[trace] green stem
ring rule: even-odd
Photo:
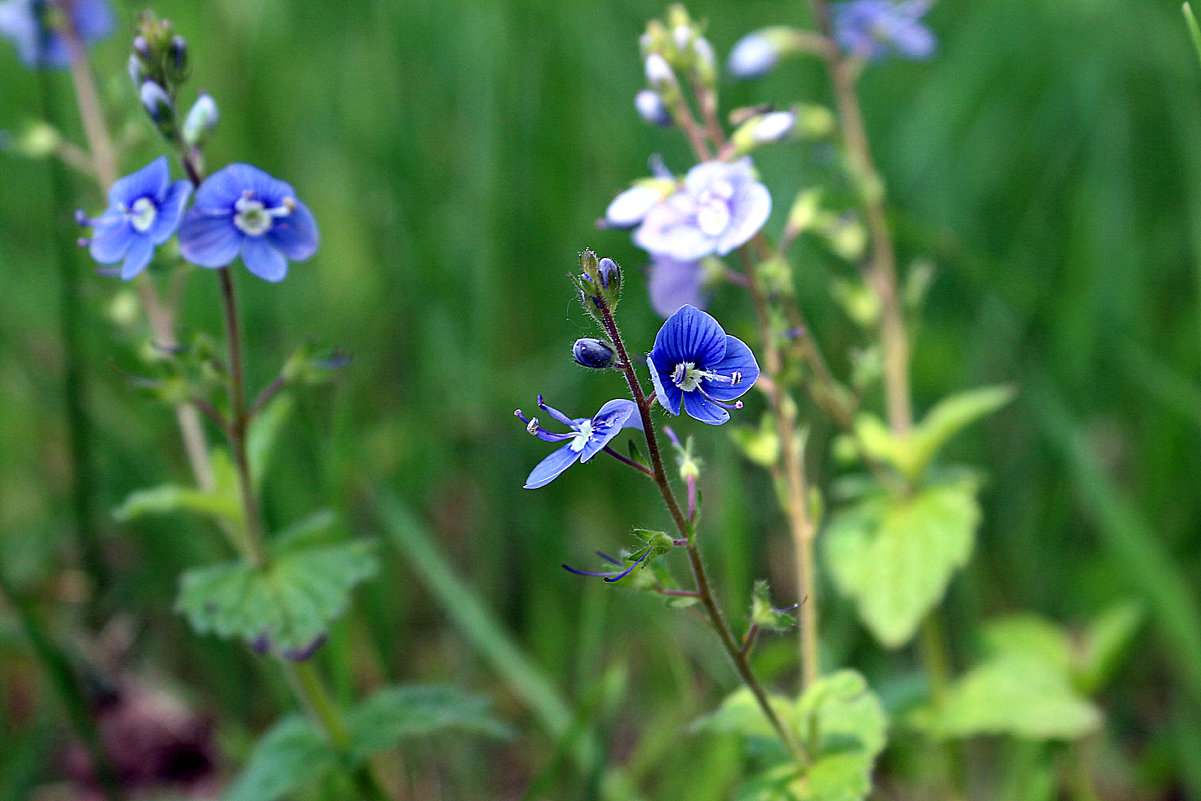
[[[798,764],[804,764],[804,754],[793,734],[781,720],[772,706],[768,695],[751,668],[748,657],[731,631],[717,602],[697,544],[694,528],[686,519],[672,489],[662,462],[661,453],[651,415],[651,409],[627,351],[609,305],[602,300],[601,307],[604,327],[616,349],[629,387],[640,414],[652,469],[653,478],[682,538],[686,541],[686,549],[696,585],[696,592],[707,613],[710,623],[744,683],[751,691],[768,721]]]

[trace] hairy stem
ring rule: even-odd
[[[651,416],[651,407],[640,383],[610,308],[603,300],[601,306],[604,327],[618,353],[627,382],[640,414],[655,482],[685,544],[696,587],[697,596],[705,609],[710,623],[744,683],[751,691],[767,719],[797,763],[803,762],[804,755],[792,732],[783,723],[772,706],[765,690],[754,673],[748,658],[729,627],[718,604],[697,544],[694,529],[685,517],[670,485],[662,460],[661,453]]]

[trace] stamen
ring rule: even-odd
[[[574,429],[575,425],[574,421],[561,412],[545,403],[541,394],[537,399],[538,406],[549,414],[557,421]]]
[[[726,409],[732,409],[737,410],[743,408],[743,404],[742,401],[735,401],[732,403],[719,400],[706,393],[702,387],[698,383],[697,391],[705,398],[712,403]]]
[[[527,432],[532,435],[536,434],[539,424],[538,418],[534,418],[530,419],[526,426]]]

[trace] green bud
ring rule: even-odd
[[[796,618],[785,610],[773,608],[770,602],[770,592],[766,581],[760,580],[755,583],[752,592],[752,599],[750,617],[751,623],[759,629],[772,630],[782,630],[792,627],[796,622]]]
[[[62,137],[57,129],[44,122],[39,121],[28,124],[11,142],[8,146],[16,153],[32,158],[45,158],[56,154],[61,146],[62,142]]]

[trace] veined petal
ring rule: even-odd
[[[730,415],[727,410],[709,400],[698,391],[684,392],[683,402],[684,408],[688,415],[701,422],[713,425],[721,425],[730,419]]]
[[[759,183],[749,183],[741,188],[732,205],[732,214],[729,226],[719,235],[714,251],[719,255],[725,255],[750,240],[762,227],[770,215],[772,204],[770,194],[766,187]]]
[[[114,263],[123,259],[135,240],[138,236],[124,215],[107,215],[96,221],[94,232],[89,245],[89,251],[93,259],[102,264]]]
[[[236,259],[241,248],[243,236],[235,227],[230,214],[215,214],[207,212],[195,204],[185,215],[179,230],[180,251],[184,259],[199,266],[211,268],[224,267]]]
[[[614,399],[603,405],[592,420],[593,432],[581,451],[580,462],[586,462],[599,452],[625,428],[633,428],[642,429],[641,417],[634,402],[627,399]]]
[[[291,213],[285,217],[278,218],[266,236],[289,260],[302,261],[309,258],[316,252],[319,242],[319,232],[314,218],[305,204],[295,200],[295,207]]]
[[[108,199],[110,206],[131,206],[137,198],[148,197],[157,201],[166,192],[170,179],[170,174],[167,156],[160,156],[145,167],[116,181],[109,190]]]
[[[681,261],[695,261],[713,252],[714,240],[701,231],[695,220],[695,205],[690,197],[673,196],[669,201],[656,206],[651,209],[633,235],[633,240],[635,244],[653,254],[666,256]]]
[[[538,464],[530,473],[523,488],[530,489],[540,488],[551,482],[576,461],[580,454],[580,451],[573,451],[570,443],[553,452]]]
[[[723,376],[729,376],[736,372],[741,374],[741,381],[736,385],[715,381],[704,380],[704,390],[711,397],[720,401],[731,401],[743,395],[753,386],[760,374],[760,369],[750,348],[738,338],[727,335],[725,356],[717,365],[709,366],[708,370]]]
[[[680,411],[682,392],[656,364],[656,361],[653,354],[647,357],[647,363],[653,385],[655,390],[658,403],[671,414],[678,415]]]
[[[725,354],[726,335],[719,323],[710,315],[691,305],[684,305],[665,321],[657,334],[652,352],[659,361],[661,353],[663,363],[671,368],[678,364],[690,362],[706,368],[721,361]]]
[[[184,210],[192,190],[190,182],[183,180],[179,180],[170,184],[158,208],[157,216],[149,232],[150,237],[156,245],[165,243],[180,225]]]
[[[288,264],[283,254],[265,237],[246,236],[243,241],[242,252],[242,259],[249,272],[267,281],[275,283],[281,281],[287,276]]]
[[[142,234],[135,234],[133,242],[129,249],[121,269],[120,276],[123,280],[130,280],[145,269],[153,255],[155,245],[149,236]]]
[[[228,165],[207,178],[196,191],[195,206],[206,211],[233,213],[234,205],[243,195],[244,191],[251,190],[250,181],[252,175],[263,171],[249,165],[235,163]]]

